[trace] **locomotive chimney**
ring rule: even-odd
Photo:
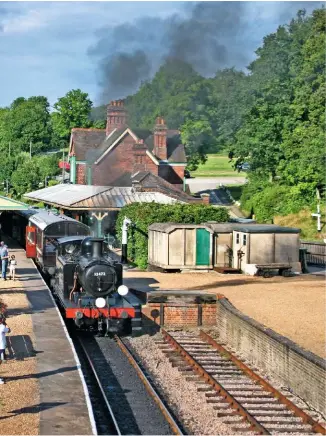
[[[103,246],[104,239],[102,238],[92,238],[92,258],[102,258]]]

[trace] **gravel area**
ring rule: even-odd
[[[230,427],[223,423],[217,416],[212,404],[206,403],[205,393],[196,391],[198,386],[195,382],[190,381],[186,381],[185,376],[180,373],[178,369],[173,367],[167,358],[158,347],[154,340],[161,338],[160,334],[151,337],[147,335],[137,338],[131,338],[129,342],[141,358],[143,363],[149,371],[154,377],[157,384],[164,394],[164,396],[171,408],[183,423],[185,427],[191,431],[191,434],[198,435],[219,435],[234,434]]]
[[[267,279],[242,275],[223,275],[215,272],[203,273],[170,273],[142,272],[131,270],[124,272],[124,277],[137,288],[149,289],[202,290],[206,292],[224,294],[237,309],[280,334],[289,338],[301,346],[326,359],[326,317],[325,308],[326,304],[325,283],[325,277],[308,274],[285,278],[278,276]]]
[[[27,313],[29,309],[28,301],[19,281],[4,281],[0,279],[0,296],[4,303],[8,305],[8,313],[7,324],[11,328],[11,332],[7,337],[7,342],[10,354],[9,358],[5,363],[0,366],[0,375],[4,378],[6,383],[0,386],[0,434],[11,435],[20,435],[24,434],[35,435],[39,433],[39,393],[37,380],[34,376],[36,373],[36,358],[33,351],[33,329],[31,315]]]

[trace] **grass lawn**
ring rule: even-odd
[[[201,164],[196,171],[191,171],[191,176],[196,177],[228,177],[245,176],[244,172],[239,173],[233,169],[232,165],[229,161],[228,156],[223,154],[208,154],[207,156],[208,158],[205,164]]]

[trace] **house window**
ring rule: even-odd
[[[236,244],[239,244],[240,242],[240,236],[238,232],[236,235]]]
[[[243,246],[246,246],[247,244],[247,235],[243,235]]]

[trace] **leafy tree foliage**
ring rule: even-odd
[[[67,141],[69,140],[70,134],[72,128],[85,128],[90,127],[91,123],[90,118],[90,114],[92,106],[92,103],[87,94],[83,92],[79,89],[69,91],[64,97],[59,98],[57,102],[54,105],[55,111],[52,116],[53,129],[57,136]]]
[[[246,210],[253,210],[258,218],[263,221],[270,220],[274,215],[295,212],[314,203],[316,188],[325,189],[324,171],[325,167],[325,20],[325,8],[314,11],[312,17],[306,17],[304,12],[300,11],[295,19],[287,26],[280,27],[275,34],[265,37],[263,46],[257,50],[258,58],[250,66],[251,75],[250,79],[254,97],[253,103],[245,115],[243,124],[236,134],[235,153],[237,164],[246,161],[250,162],[249,185],[244,191],[242,198],[242,204]],[[258,190],[257,181],[266,188]],[[250,190],[253,194],[251,198],[246,197]],[[266,185],[268,179],[274,183]]]
[[[16,99],[9,108],[4,108],[0,110],[0,148],[2,152],[9,155],[9,153],[16,154],[22,151],[29,151],[32,144],[32,153],[37,153],[45,150],[50,147],[52,136],[52,129],[50,117],[48,98],[41,96],[26,98],[21,97]]]

